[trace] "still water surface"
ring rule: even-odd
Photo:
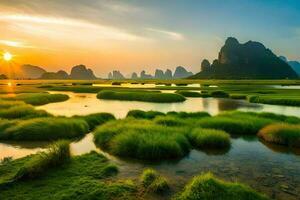
[[[272,145],[259,141],[256,137],[244,138],[232,138],[232,148],[226,152],[205,152],[196,150],[192,150],[188,155],[181,159],[174,161],[155,163],[149,163],[138,161],[120,159],[103,152],[94,145],[92,134],[88,134],[80,140],[71,142],[71,154],[78,155],[95,150],[103,153],[119,166],[120,172],[117,178],[130,178],[137,179],[144,168],[150,167],[154,168],[166,176],[170,181],[174,192],[180,190],[193,176],[210,171],[222,178],[232,181],[239,181],[248,184],[257,190],[267,194],[274,198],[284,200],[293,200],[300,199],[300,149],[290,149],[276,145]],[[40,106],[37,108],[46,110],[52,114],[69,116],[76,115],[83,115],[98,112],[108,112],[112,113],[119,118],[125,117],[128,111],[133,109],[150,110],[155,110],[164,112],[173,111],[205,111],[215,115],[222,111],[231,110],[260,111],[265,111],[289,115],[299,116],[300,112],[299,108],[292,107],[254,104],[239,100],[204,98],[188,98],[184,103],[153,103],[124,101],[104,100],[97,100],[95,94],[81,94],[69,92],[61,92],[70,96],[68,101]],[[7,157],[19,158],[45,149],[48,143],[34,142],[4,142],[0,144],[0,158]]]

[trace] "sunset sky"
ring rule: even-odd
[[[28,63],[44,67],[47,71],[56,71],[64,68],[68,73],[73,65],[84,64],[93,69],[98,76],[106,76],[108,72],[114,69],[120,70],[126,75],[134,71],[139,72],[143,69],[152,74],[156,68],[164,69],[169,68],[173,70],[178,65],[186,66],[188,70],[195,72],[200,71],[200,64],[203,58],[207,58],[211,61],[216,58],[219,50],[228,36],[233,36],[244,42],[250,40],[259,41],[263,43],[277,54],[286,56],[291,60],[300,60],[300,0],[294,0],[190,0],[62,0],[0,0],[0,52],[9,51],[14,55],[15,63]]]

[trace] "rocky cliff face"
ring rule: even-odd
[[[243,44],[240,44],[237,39],[231,37],[226,40],[225,45],[221,49],[219,53],[218,59],[214,61],[210,67],[203,67],[203,70],[197,74],[191,77],[192,78],[207,79],[211,78],[224,79],[282,79],[289,78],[291,79],[298,78],[298,76],[294,70],[286,63],[277,57],[272,51],[268,49],[262,44],[258,42],[249,41]]]
[[[92,70],[85,67],[87,66],[84,65],[76,65],[78,66],[74,66],[71,71],[70,78],[71,79],[85,80],[92,79],[97,79]]]
[[[181,78],[185,78],[193,75],[193,74],[192,72],[188,72],[184,67],[180,66],[178,66],[175,71],[173,77],[174,78],[176,79]]]

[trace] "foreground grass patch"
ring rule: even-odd
[[[25,104],[19,104],[21,105],[12,106],[8,108],[2,109],[0,107],[0,118],[11,119],[24,119],[35,118],[44,117],[48,117],[52,116],[52,115],[43,110],[38,110],[33,107],[33,106]],[[0,104],[1,106],[1,102]]]
[[[165,114],[161,112],[157,111],[148,111],[136,110],[132,110],[127,113],[127,117],[132,117],[138,119],[152,119],[156,117],[157,116],[165,116]]]
[[[258,136],[265,140],[265,141],[282,145],[284,145],[292,147],[300,147],[300,125],[280,124],[273,124],[263,128],[259,131]]]
[[[70,155],[69,142],[65,141],[58,141],[53,144],[49,147],[48,151],[44,152],[41,152],[34,156],[19,169],[13,179],[15,180],[24,179],[30,179],[35,178],[40,176],[44,173],[49,169],[58,167],[62,165],[70,159]]]
[[[167,180],[156,171],[152,169],[145,169],[142,174],[140,179],[145,189],[149,192],[154,192],[160,194],[164,193],[169,190],[169,186]]]
[[[218,130],[210,129],[197,128],[188,134],[188,136],[192,145],[197,148],[202,149],[225,149],[230,147],[230,136],[226,132]]]
[[[62,94],[58,94],[40,93],[21,93],[23,94],[18,94],[12,97],[2,97],[2,99],[8,100],[23,101],[28,104],[35,105],[42,105],[55,102],[60,102],[65,101],[69,99],[68,95]]]
[[[100,125],[103,124],[108,121],[115,120],[115,116],[109,113],[93,113],[95,114],[91,114],[83,116],[73,116],[76,118],[82,119],[86,121],[88,123],[90,131],[91,129],[92,131],[95,127]]]
[[[183,191],[174,198],[176,200],[234,200],[267,200],[270,199],[256,192],[249,187],[242,184],[236,183],[232,183],[223,181],[213,176],[213,175],[209,173],[202,175],[196,177],[185,187]]]
[[[9,126],[4,129],[0,134],[0,139],[11,140],[48,140],[67,139],[82,136],[89,131],[89,126],[85,120],[72,118],[62,118],[58,117],[56,118],[52,117],[50,118],[38,118],[18,121],[14,126]]]
[[[69,162],[65,162],[58,168],[53,168],[46,170],[44,174],[37,179],[18,181],[12,183],[6,186],[4,185],[0,186],[1,191],[0,195],[0,199],[20,200],[18,199],[26,200],[39,199],[48,200],[57,199],[74,200],[91,199],[100,200],[123,199],[136,199],[136,186],[130,181],[115,181],[107,180],[117,173],[117,168],[113,165],[102,155],[92,151],[91,153],[70,158]],[[7,165],[0,166],[0,179],[9,174],[13,173],[27,163],[30,157],[27,158],[19,159],[12,162]]]
[[[174,128],[157,125],[152,122],[147,120],[126,119],[124,120],[120,120],[109,122],[96,129],[94,136],[95,143],[104,149],[115,155],[140,159],[147,160],[157,160],[177,158],[183,157],[185,155],[189,152],[190,146],[188,139],[185,136],[185,132],[189,130],[186,128]]]
[[[181,102],[186,101],[185,97],[182,96],[178,94],[169,93],[149,92],[133,92],[114,91],[112,90],[102,90],[104,91],[100,91],[97,95],[97,98],[102,99],[120,100],[135,101],[140,101],[151,102],[162,103]]]

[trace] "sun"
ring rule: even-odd
[[[13,55],[11,53],[7,52],[6,51],[3,55],[3,59],[6,61],[10,61],[12,59]]]

